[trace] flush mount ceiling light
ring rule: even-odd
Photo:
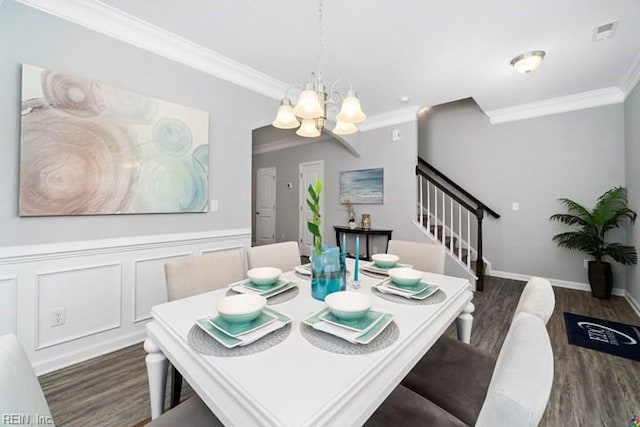
[[[323,9],[321,0],[319,0],[318,15],[318,72],[311,73],[311,81],[304,86],[300,85],[291,85],[287,90],[278,108],[276,117],[272,124],[275,128],[286,129],[298,128],[296,134],[303,137],[319,137],[326,123],[326,113],[327,107],[336,107],[341,102],[341,110],[336,116],[337,123],[332,132],[341,135],[349,135],[358,131],[355,124],[363,121],[366,117],[362,110],[356,93],[353,89],[350,81],[339,79],[333,84],[327,95],[322,77],[322,51],[323,47],[322,16]],[[341,82],[349,83],[349,89],[344,97],[335,87]],[[297,101],[294,107],[288,93],[293,89],[300,91]]]
[[[540,65],[545,55],[545,51],[532,51],[519,55],[511,60],[511,64],[515,70],[521,73],[529,73],[536,70]]]

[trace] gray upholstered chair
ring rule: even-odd
[[[165,272],[167,295],[169,301],[183,298],[221,288],[244,278],[244,266],[241,248],[217,251],[199,256],[194,256],[165,262]],[[172,366],[171,396],[170,405],[173,409],[179,403],[182,385],[182,376],[176,368]]]
[[[440,274],[444,274],[445,266],[445,248],[441,245],[398,240],[390,240],[388,244],[387,253],[397,255],[401,263],[413,264],[413,268],[422,271]]]
[[[266,245],[256,246],[248,249],[247,253],[248,269],[259,267],[273,267],[281,269],[283,272],[292,270],[301,263],[300,253],[298,243],[294,241],[285,242]]]
[[[17,414],[30,415],[34,424],[39,424],[35,418],[36,414],[44,420],[52,415],[38,380],[34,372],[27,355],[14,334],[0,336],[0,414]],[[156,427],[180,425],[198,427],[212,426],[217,427],[223,425],[198,397],[194,396],[155,420],[150,425]]]
[[[375,412],[365,425],[372,427],[392,424],[396,427],[422,425],[447,426],[469,426],[488,427],[537,426],[543,414],[550,394],[553,378],[553,356],[549,337],[543,319],[522,311],[514,318],[494,367],[491,356],[473,347],[455,340],[439,341],[427,354],[403,382]],[[434,363],[430,363],[430,355],[434,358]]]

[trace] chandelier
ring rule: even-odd
[[[323,32],[322,27],[322,0],[319,0],[318,13],[318,73],[311,72],[311,80],[304,86],[298,84],[289,86],[285,92],[285,96],[281,101],[275,119],[272,124],[275,128],[286,129],[298,128],[296,134],[303,137],[318,137],[325,126],[327,118],[326,112],[328,107],[337,109],[337,105],[341,103],[340,111],[336,116],[336,125],[332,132],[339,135],[348,135],[358,132],[356,124],[366,119],[366,115],[362,112],[359,100],[349,80],[338,79],[331,87],[328,93],[323,82],[322,69]],[[337,89],[337,85],[342,82],[349,83],[349,88],[344,97]],[[293,89],[300,91],[296,104],[292,103],[289,93]]]

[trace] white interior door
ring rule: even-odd
[[[321,179],[324,183],[324,161],[315,161],[313,162],[300,163],[299,168],[300,173],[299,192],[299,204],[300,208],[299,225],[299,233],[300,251],[302,255],[310,256],[310,248],[313,244],[313,237],[307,228],[307,223],[312,217],[312,212],[308,207],[306,202],[308,185],[313,185],[317,179]],[[325,190],[322,190],[320,197],[321,231],[323,239],[326,237],[324,219],[324,198]]]
[[[255,241],[256,245],[275,243],[275,226],[276,204],[276,167],[257,169],[256,176],[256,232]]]

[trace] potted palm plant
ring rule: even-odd
[[[553,240],[560,247],[584,252],[594,257],[588,264],[588,275],[593,297],[610,299],[613,286],[613,279],[611,265],[602,259],[607,256],[615,261],[625,265],[637,264],[638,259],[635,247],[616,243],[610,243],[605,240],[607,233],[611,230],[619,227],[626,221],[635,222],[637,214],[628,207],[626,187],[616,187],[607,191],[599,197],[593,210],[589,210],[575,201],[565,198],[558,199],[568,212],[551,215],[550,220],[555,220],[578,229],[554,235]]]

